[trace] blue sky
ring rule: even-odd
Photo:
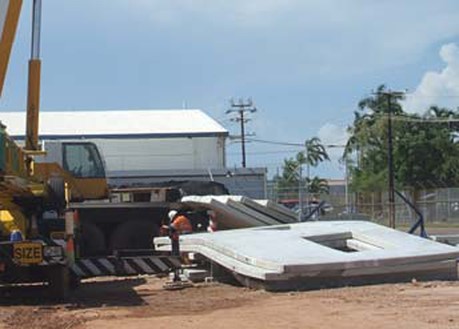
[[[459,20],[459,5],[458,1],[396,0],[301,0],[129,0],[81,0],[77,1],[45,0],[43,4],[42,55],[43,62],[42,89],[42,110],[74,110],[164,108],[201,108],[218,120],[234,134],[239,132],[224,113],[231,98],[251,97],[259,109],[247,127],[258,139],[299,143],[318,135],[325,143],[338,144],[345,142],[345,128],[351,121],[358,100],[366,96],[380,84],[385,83],[393,89],[408,89],[411,93],[406,104],[413,111],[423,111],[430,102],[456,107],[457,98],[445,96],[459,95]],[[4,110],[21,110],[25,108],[26,76],[30,31],[30,1],[26,1],[0,108]],[[284,158],[294,155],[298,149],[290,147],[251,143],[247,147],[248,166],[267,166],[273,175]],[[343,168],[334,161],[314,170],[313,174],[337,178],[344,176]],[[240,165],[240,144],[230,143],[228,147],[228,167]],[[341,151],[331,150],[335,160]]]

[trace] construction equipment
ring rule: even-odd
[[[95,144],[83,141],[68,143],[49,143],[40,146],[38,137],[40,93],[40,46],[41,0],[33,0],[32,44],[31,57],[29,64],[29,73],[25,148],[20,147],[7,135],[5,125],[0,125],[0,283],[48,282],[54,297],[65,297],[72,278],[102,275],[133,275],[141,273],[151,274],[168,271],[180,266],[180,261],[173,257],[158,255],[147,249],[146,254],[124,255],[120,254],[95,258],[81,258],[79,245],[81,241],[89,241],[97,246],[103,243],[103,234],[93,229],[89,224],[79,230],[77,211],[70,205],[109,197],[103,161]],[[11,51],[22,6],[22,0],[0,0],[0,93],[4,84]],[[131,231],[150,229],[137,223]],[[113,230],[111,225],[105,225],[112,231],[121,238],[123,231]],[[98,249],[88,249],[86,255],[95,254]],[[120,229],[129,230],[129,224]]]
[[[55,295],[64,296],[68,289],[70,279],[86,278],[95,276],[153,274],[168,272],[180,267],[180,257],[153,251],[152,240],[159,235],[159,229],[169,210],[194,206],[179,202],[183,194],[193,195],[224,194],[229,193],[221,184],[210,182],[176,182],[158,186],[135,186],[118,188],[109,190],[105,174],[104,161],[96,145],[85,140],[67,141],[39,141],[40,77],[41,73],[40,46],[41,0],[33,0],[33,25],[31,58],[29,62],[29,74],[25,146],[21,147],[7,135],[5,125],[0,126],[0,282],[48,282]],[[22,5],[22,0],[0,0],[0,25],[1,29],[0,50],[0,92],[6,76],[6,72]],[[198,223],[208,219],[206,208],[194,210],[193,222]],[[168,288],[177,289],[177,284],[171,283]]]
[[[39,87],[40,75],[39,44],[40,12],[41,0],[34,1],[32,56],[29,65],[28,121],[27,133],[28,141],[26,146],[23,150],[7,135],[4,124],[0,128],[0,202],[1,206],[0,215],[1,231],[0,252],[0,279],[4,282],[48,281],[53,293],[60,296],[65,295],[68,284],[69,274],[67,266],[68,262],[63,246],[56,243],[39,238],[38,223],[44,213],[48,211],[53,211],[63,215],[65,205],[57,203],[51,185],[35,176],[34,167],[34,156],[40,153],[34,140],[38,122]],[[0,52],[0,92],[3,87],[11,51],[22,5],[22,0],[0,0],[0,25],[1,29]],[[69,246],[72,238],[70,234],[64,237],[63,244]]]

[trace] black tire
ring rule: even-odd
[[[79,244],[79,250],[82,257],[94,256],[98,256],[106,254],[107,250],[106,244],[106,240],[103,232],[98,226],[89,221],[83,221],[81,224]]]
[[[69,279],[70,275],[69,267],[62,265],[55,265],[48,268],[48,284],[49,294],[52,299],[59,300],[64,300],[68,297],[69,293],[70,283]]]
[[[155,223],[145,220],[131,220],[120,224],[114,231],[110,239],[110,246],[112,251],[118,250],[147,249],[153,249],[153,238],[159,234],[159,228]]]
[[[76,275],[76,274],[71,271],[70,270],[69,279],[69,288],[72,290],[74,290],[78,288],[81,284],[81,278]]]

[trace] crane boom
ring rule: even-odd
[[[9,60],[12,47],[14,41],[18,23],[22,5],[23,0],[0,0],[0,96],[1,96],[6,75]]]
[[[39,127],[40,88],[41,72],[40,47],[41,14],[42,0],[33,0],[33,10],[32,33],[31,57],[29,61],[28,93],[27,104],[26,135],[26,143],[25,148],[26,150],[35,151],[39,150],[39,139],[38,135]]]

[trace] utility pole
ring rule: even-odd
[[[387,129],[388,139],[387,144],[388,142],[388,188],[389,210],[389,227],[395,228],[395,183],[394,176],[393,153],[393,141],[392,118],[392,98],[397,97],[399,98],[404,96],[405,92],[395,91],[387,90],[389,91],[381,91],[377,92],[378,95],[386,97],[387,101],[388,113],[388,125]]]
[[[231,109],[227,110],[225,114],[233,113],[237,113],[238,117],[230,120],[240,123],[241,139],[242,164],[242,168],[246,168],[246,152],[245,147],[246,139],[245,124],[251,120],[244,115],[247,113],[253,113],[257,111],[256,106],[255,108],[251,99],[249,99],[246,101],[239,99],[238,103],[231,99]]]
[[[302,167],[301,163],[299,163],[298,170],[298,198],[299,204],[298,202],[299,207],[298,218],[298,222],[301,222],[303,219],[303,197],[302,188],[303,188],[302,184],[303,180]]]
[[[344,159],[345,163],[345,199],[346,209],[346,213],[348,216],[351,212],[350,202],[349,195],[349,161],[346,154],[346,158]]]

